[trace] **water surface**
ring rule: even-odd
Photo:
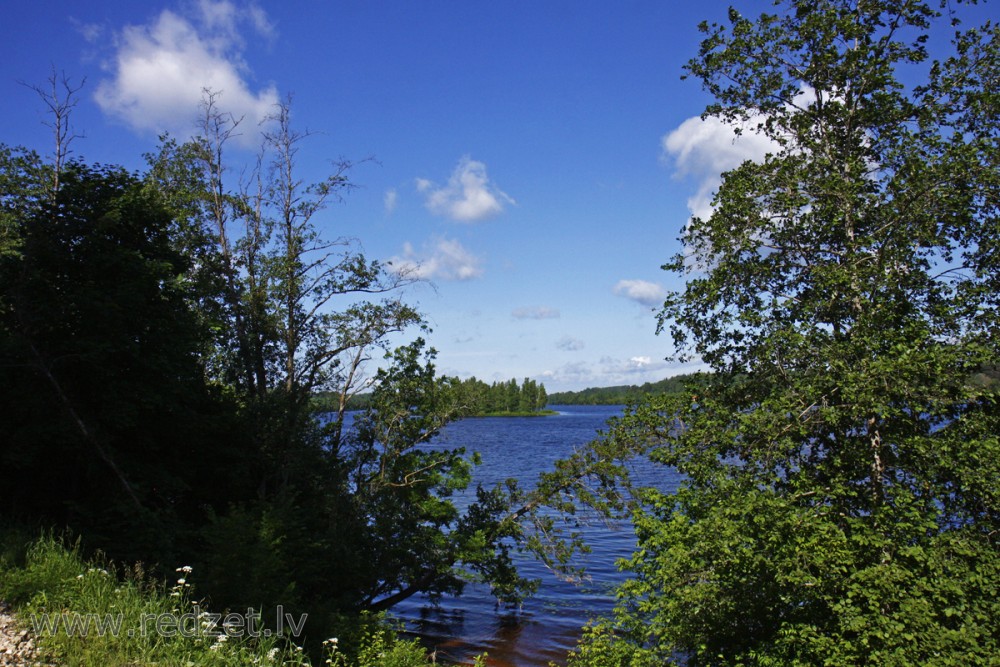
[[[592,551],[584,560],[590,580],[581,585],[563,581],[530,557],[517,558],[521,575],[542,580],[540,590],[519,609],[497,608],[487,586],[470,584],[460,598],[444,598],[436,609],[427,598],[416,596],[393,608],[393,613],[404,620],[408,629],[420,634],[437,651],[438,661],[471,662],[472,656],[488,651],[490,665],[530,667],[564,663],[566,654],[576,643],[582,626],[592,618],[610,612],[614,603],[611,589],[625,577],[616,568],[616,560],[630,556],[636,541],[628,523],[605,524],[594,520],[583,529]],[[531,488],[540,473],[551,470],[553,463],[596,437],[608,418],[621,413],[620,406],[549,406],[560,413],[554,416],[522,418],[512,417],[467,419],[448,425],[431,446],[450,448],[462,447],[480,453],[483,464],[476,469],[472,490],[478,482],[488,487],[513,476],[523,488]],[[676,486],[676,474],[665,468],[639,465],[636,471],[641,481],[668,490]],[[466,501],[458,497],[457,505]]]

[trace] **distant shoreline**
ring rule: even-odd
[[[463,416],[462,418],[476,418],[499,417],[542,417],[559,415],[558,411],[546,409],[543,410],[527,412],[506,412],[484,413],[472,414]]]

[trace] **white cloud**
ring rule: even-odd
[[[264,11],[254,6],[244,9],[227,0],[199,0],[196,13],[185,17],[166,9],[150,24],[126,26],[117,37],[114,61],[110,66],[111,77],[101,82],[95,91],[95,100],[104,112],[120,119],[136,130],[157,133],[168,131],[184,136],[193,130],[205,89],[218,93],[220,110],[242,120],[240,140],[248,145],[257,144],[257,126],[273,110],[279,95],[273,85],[254,91],[247,79],[249,72],[243,58],[244,40],[241,32],[247,25],[257,37],[272,38],[274,31]]]
[[[230,33],[226,36],[231,36],[235,29],[236,8],[233,3],[225,1],[214,2],[210,0],[199,0],[197,6],[201,21],[208,30]]]
[[[433,214],[443,216],[461,222],[475,222],[494,217],[502,212],[506,204],[515,204],[514,200],[489,181],[484,163],[473,160],[468,156],[463,156],[449,178],[447,185],[439,187],[430,180],[420,178],[416,179],[416,189],[426,195],[425,205]]]
[[[389,188],[384,194],[383,201],[384,209],[386,216],[390,216],[396,209],[398,202],[398,192],[393,188]]]
[[[401,274],[418,279],[436,279],[448,281],[464,281],[482,277],[483,271],[481,259],[472,254],[457,241],[442,238],[437,240],[430,246],[425,246],[422,252],[418,254],[409,242],[405,243],[402,255],[393,258],[389,260],[394,270]]]
[[[70,21],[78,32],[88,44],[95,44],[105,37],[106,30],[103,25],[95,23],[83,23],[71,17]]]
[[[557,348],[564,351],[577,351],[583,349],[585,345],[584,341],[567,335],[559,339],[556,343]]]
[[[600,362],[601,375],[616,382],[639,383],[658,380],[666,377],[666,373],[670,366],[667,362],[662,360],[655,361],[649,356],[641,355],[632,357],[627,360],[621,360],[609,357],[603,357]]]
[[[572,387],[576,389],[580,389],[591,386],[598,386],[597,377],[590,365],[581,361],[566,364],[555,369],[543,371],[539,377],[545,382],[562,387]]]
[[[666,292],[664,288],[658,284],[642,280],[620,280],[613,289],[615,294],[632,300],[646,306],[653,307],[661,306],[666,296]]]
[[[516,319],[532,319],[536,320],[549,319],[556,319],[560,317],[559,310],[546,306],[527,306],[514,309],[511,314]]]
[[[673,159],[678,175],[691,177],[698,181],[696,193],[687,201],[689,210],[695,217],[706,218],[712,214],[711,201],[721,182],[721,173],[737,167],[745,161],[762,161],[767,152],[774,152],[779,148],[775,142],[747,126],[738,136],[735,127],[716,117],[691,117],[662,138],[661,144],[665,154]]]
[[[595,362],[577,361],[544,371],[539,376],[546,384],[550,391],[565,387],[577,390],[589,387],[604,387],[622,385],[637,385],[661,380],[679,370],[665,361],[655,361],[649,356],[639,355],[626,360],[609,357],[603,357]]]
[[[242,46],[244,42],[239,31],[240,24],[249,24],[257,35],[269,40],[276,36],[276,31],[265,11],[257,5],[245,5],[241,7],[229,0],[198,0],[197,4],[198,18],[202,26],[212,34],[221,36],[226,42]]]

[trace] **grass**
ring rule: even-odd
[[[122,570],[99,558],[87,561],[81,556],[79,542],[69,542],[49,534],[18,550],[9,535],[0,542],[0,597],[14,606],[18,618],[35,632],[36,644],[45,659],[67,667],[98,665],[130,667],[149,665],[177,667],[243,667],[250,665],[281,667],[323,665],[342,667],[420,667],[428,663],[424,650],[416,640],[403,640],[378,617],[353,618],[352,638],[340,641],[332,637],[325,641],[315,663],[288,629],[280,635],[247,620],[246,614],[212,615],[193,595],[191,567],[179,566],[173,582],[157,582],[139,565]]]

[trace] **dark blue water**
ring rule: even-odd
[[[487,651],[490,664],[523,667],[564,663],[567,651],[574,647],[582,626],[594,617],[609,613],[614,606],[613,587],[624,579],[615,562],[632,554],[635,538],[627,522],[609,524],[594,519],[583,530],[592,551],[582,559],[590,579],[581,585],[563,581],[529,556],[518,558],[521,575],[542,580],[540,590],[519,609],[498,609],[486,585],[470,584],[460,598],[444,598],[436,608],[425,598],[415,597],[395,607],[392,612],[404,621],[408,630],[416,633],[437,649],[438,661],[471,662],[472,656]],[[464,447],[481,455],[483,464],[476,469],[472,489],[478,482],[487,487],[513,476],[524,488],[531,488],[540,473],[551,470],[553,462],[594,439],[608,418],[621,412],[617,406],[549,406],[560,414],[548,417],[467,419],[449,425],[431,445],[448,448]],[[671,471],[637,464],[636,474],[643,482],[668,491],[679,481]]]

